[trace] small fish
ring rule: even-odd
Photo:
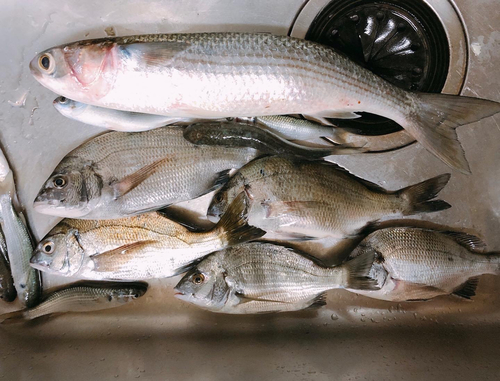
[[[378,230],[366,237],[351,254],[352,258],[369,253],[376,256],[370,275],[377,280],[381,290],[373,291],[350,290],[373,298],[392,301],[426,300],[441,295],[453,294],[468,299],[475,295],[475,291],[478,283],[478,277],[483,274],[489,274],[500,275],[500,253],[483,253],[485,245],[480,239],[472,235],[460,232],[447,232],[408,227],[397,227]]]
[[[143,282],[127,283],[120,283],[116,284],[109,282],[78,282],[70,286],[56,291],[47,296],[38,306],[15,312],[0,315],[0,321],[5,324],[19,323],[39,318],[43,316],[67,313],[68,312],[85,312],[102,310],[121,306],[138,298],[144,295],[148,288],[148,284]]]
[[[330,237],[342,239],[356,236],[371,223],[383,218],[391,218],[447,209],[451,205],[441,200],[431,201],[448,182],[451,175],[444,174],[417,184],[395,191],[388,191],[372,183],[356,177],[333,163],[322,161],[307,161],[281,156],[274,156],[257,159],[241,168],[214,196],[208,210],[208,216],[217,217],[224,212],[228,204],[243,191],[249,199],[249,223],[273,235],[266,235],[266,239],[316,239]]]
[[[323,267],[311,258],[285,247],[266,243],[248,243],[212,254],[200,262],[184,276],[175,288],[177,298],[214,312],[233,314],[244,314],[294,311],[325,304],[325,291],[338,288],[376,289],[375,282],[367,276],[373,261],[373,253],[362,256],[336,267]]]
[[[17,295],[23,306],[30,308],[38,304],[40,299],[42,290],[41,279],[39,272],[30,266],[30,259],[33,249],[32,239],[27,227],[23,221],[14,209],[10,194],[0,194],[0,215],[5,236],[12,275]]]
[[[184,137],[193,144],[213,146],[236,147],[246,147],[253,148],[262,153],[271,154],[288,154],[309,159],[320,158],[332,155],[341,155],[363,153],[363,148],[357,148],[337,146],[325,148],[316,148],[299,145],[286,140],[271,132],[258,127],[242,123],[231,121],[224,122],[209,122],[193,124],[185,128],[184,133]]]
[[[389,118],[400,125],[427,149],[446,163],[464,173],[470,173],[469,166],[455,130],[459,126],[474,122],[500,112],[500,104],[487,100],[442,94],[429,94],[406,91],[393,85],[328,47],[311,41],[263,33],[195,33],[191,34],[160,34],[102,38],[75,42],[47,49],[36,56],[30,63],[30,69],[36,80],[49,89],[65,97],[92,105],[129,111],[176,117],[201,118],[249,117],[256,116],[303,114],[314,120],[323,121],[327,118],[357,118],[360,112],[367,112]]]
[[[34,210],[41,213],[63,217],[87,219],[105,219],[120,218],[159,209],[172,204],[193,199],[219,188],[228,180],[230,170],[241,166],[256,157],[257,153],[254,149],[197,146],[184,140],[182,127],[166,127],[138,133],[112,132],[106,133],[91,139],[65,156],[55,169],[38,194],[34,203]]]
[[[69,277],[76,275],[87,279],[98,280],[141,280],[170,277],[183,272],[194,261],[216,250],[261,237],[266,232],[247,225],[246,212],[246,198],[242,195],[236,199],[216,226],[207,232],[194,232],[156,212],[122,219],[92,221],[66,219],[60,222],[38,245],[31,259],[31,265],[41,271]]]
[[[10,302],[14,301],[17,295],[12,276],[9,263],[6,243],[4,235],[0,228],[0,291],[0,298],[6,302]]]
[[[404,130],[384,135],[362,135],[351,132],[345,129],[334,126],[327,126],[311,121],[289,116],[281,116],[269,116],[245,118],[238,117],[234,119],[237,121],[248,123],[271,131],[285,139],[295,141],[301,141],[316,140],[320,137],[330,143],[355,148],[355,147],[362,148],[364,152],[384,152],[402,148],[415,142],[415,139]]]
[[[179,118],[118,110],[94,106],[79,102],[63,97],[58,97],[53,102],[55,109],[60,113],[66,117],[86,124],[117,131],[132,132],[137,132],[149,130],[177,123],[192,123],[195,119],[183,118]]]

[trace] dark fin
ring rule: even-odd
[[[316,122],[322,125],[331,126],[333,127],[334,125],[324,117],[311,115],[303,115],[305,119]]]
[[[1,324],[13,324],[25,322],[29,320],[25,318],[24,314],[25,310],[18,310],[20,311],[16,311],[0,315],[0,318]]]
[[[229,181],[230,176],[229,174],[231,169],[226,169],[228,170],[224,170],[217,173],[213,183],[211,187],[207,191],[205,194],[218,189],[222,187],[224,185]]]
[[[157,241],[149,240],[147,241],[140,241],[128,244],[126,244],[112,250],[96,254],[90,256],[94,264],[94,271],[99,272],[114,271],[116,268],[116,264],[114,260],[113,260],[115,256],[124,256],[132,258],[134,255],[144,247],[153,243]]]
[[[486,248],[486,244],[478,237],[473,235],[461,232],[453,231],[446,231],[441,233],[448,235],[454,240],[462,246],[468,249],[473,252],[477,252],[479,253],[483,252]]]
[[[175,207],[168,207],[157,211],[157,213],[185,227],[190,231],[195,233],[206,231],[207,229],[202,227],[195,224],[189,216],[186,218],[188,211],[184,210],[179,210]]]
[[[440,200],[429,201],[437,196],[438,193],[445,187],[449,180],[451,175],[449,174],[443,174],[411,186],[401,189],[395,193],[406,201],[406,206],[402,213],[405,215],[409,215],[428,212],[433,212],[447,209],[451,207],[451,205],[444,201]]]
[[[458,140],[455,129],[462,125],[472,123],[500,112],[500,103],[482,99],[441,94],[418,93],[414,99],[418,102],[417,109],[412,111],[406,118],[406,124],[402,126],[409,132],[428,150],[448,165],[466,174],[470,174],[470,168],[465,156],[463,149]]]
[[[230,205],[227,210],[216,225],[215,229],[221,229],[222,233],[225,237],[228,246],[234,245],[262,237],[266,232],[256,227],[248,225],[247,203],[248,201],[245,193],[241,192]]]
[[[158,67],[165,67],[171,65],[171,62],[177,54],[187,49],[191,44],[187,41],[166,41],[164,42],[152,42],[150,43],[146,42],[134,43],[126,45],[122,45],[121,49],[121,53],[127,56],[133,57],[137,59],[137,62],[144,62],[145,66]]]
[[[305,310],[316,309],[320,308],[326,305],[327,304],[326,299],[326,292],[324,292],[322,293],[317,295],[312,299],[312,303],[307,307],[306,306]]]
[[[116,199],[126,194],[136,187],[152,175],[160,167],[167,162],[172,160],[172,157],[168,156],[143,167],[131,174],[126,176],[118,182],[112,185],[114,192],[114,198]]]
[[[372,279],[369,275],[371,269],[375,258],[373,251],[368,251],[346,262],[342,265],[346,270],[348,274],[348,278],[344,287],[347,288],[365,290],[376,290],[380,289],[376,280]]]
[[[284,233],[280,233],[278,238],[276,239],[279,239],[287,241],[307,241],[316,240],[319,238],[317,237],[304,235],[299,233],[289,232],[282,232]]]
[[[471,297],[475,296],[479,280],[479,277],[475,277],[469,279],[456,290],[453,293],[453,294],[461,297],[467,299],[471,299]]]

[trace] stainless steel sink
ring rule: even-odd
[[[284,314],[249,316],[225,316],[203,311],[175,299],[172,288],[179,278],[151,282],[151,291],[132,305],[99,313],[69,314],[44,321],[15,326],[0,326],[0,379],[11,380],[165,379],[172,380],[247,380],[264,379],[285,380],[422,380],[498,379],[500,348],[500,279],[484,275],[472,302],[453,297],[440,297],[428,302],[392,303],[373,300],[341,290],[329,292],[327,306],[319,310]],[[312,21],[328,2],[324,0],[233,1],[229,0],[149,1],[86,1],[42,2],[5,0],[0,15],[2,58],[0,76],[0,143],[14,171],[19,195],[36,238],[40,238],[56,223],[56,219],[33,212],[31,204],[41,185],[64,155],[85,140],[103,131],[66,119],[53,109],[52,101],[57,96],[36,83],[29,72],[28,63],[36,53],[46,48],[70,41],[103,36],[113,28],[117,35],[166,32],[235,31],[269,32],[304,37]],[[420,0],[427,2],[443,22],[451,48],[450,71],[443,91],[500,101],[500,5],[497,0]],[[496,144],[500,139],[500,119],[499,115],[457,129],[473,173],[470,177],[453,171],[451,180],[440,196],[454,206],[449,210],[420,217],[435,223],[477,231],[491,250],[500,250],[500,154]],[[390,189],[396,189],[451,170],[419,145],[415,144],[396,152],[352,157],[340,157],[335,160],[356,174]],[[48,289],[69,279],[44,277]],[[201,209],[206,199],[184,204],[191,209]],[[16,309],[17,305],[0,305],[1,312]]]

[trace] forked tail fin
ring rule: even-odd
[[[500,112],[500,103],[483,99],[441,94],[415,93],[416,109],[409,114],[402,126],[409,132],[427,149],[451,167],[463,173],[470,174],[470,168],[461,145],[457,138],[455,129],[462,125],[472,123]]]
[[[395,193],[402,199],[404,203],[402,211],[403,215],[411,215],[420,213],[433,212],[447,209],[452,206],[443,200],[432,200],[447,184],[450,178],[450,174],[443,174],[422,182],[402,189]]]

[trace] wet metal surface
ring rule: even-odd
[[[500,279],[484,275],[472,303],[453,297],[441,297],[426,303],[394,303],[372,300],[340,290],[330,291],[326,308],[316,311],[260,316],[224,316],[203,311],[174,299],[172,287],[179,278],[152,282],[151,291],[132,305],[98,313],[60,316],[49,321],[0,328],[0,379],[13,380],[45,379],[64,380],[112,379],[239,380],[271,379],[280,380],[345,380],[430,379],[449,380],[498,378],[500,347]],[[5,1],[0,14],[2,58],[0,77],[0,142],[15,173],[19,194],[36,237],[40,238],[56,223],[57,219],[33,213],[31,204],[41,185],[65,154],[101,130],[66,119],[53,109],[52,101],[57,96],[36,83],[29,73],[28,63],[37,52],[54,45],[86,38],[142,33],[206,31],[257,31],[287,34],[298,15],[316,0],[243,1],[215,0],[110,2],[70,0],[62,3]],[[489,250],[500,250],[500,154],[496,142],[500,141],[500,119],[498,115],[457,130],[472,170],[471,177],[453,172],[450,183],[439,195],[454,208],[420,218],[439,224],[476,231],[487,243]],[[498,0],[483,0],[480,7],[476,2],[457,0],[456,5],[465,26],[469,44],[452,43],[454,71],[459,77],[468,55],[468,71],[461,94],[500,101],[500,42]],[[389,189],[397,189],[450,170],[417,143],[396,152],[335,158],[338,162],[356,174]],[[460,81],[454,76],[445,92],[456,93]],[[200,201],[186,203],[190,208],[200,210]],[[58,283],[58,279],[44,279],[49,287]]]

